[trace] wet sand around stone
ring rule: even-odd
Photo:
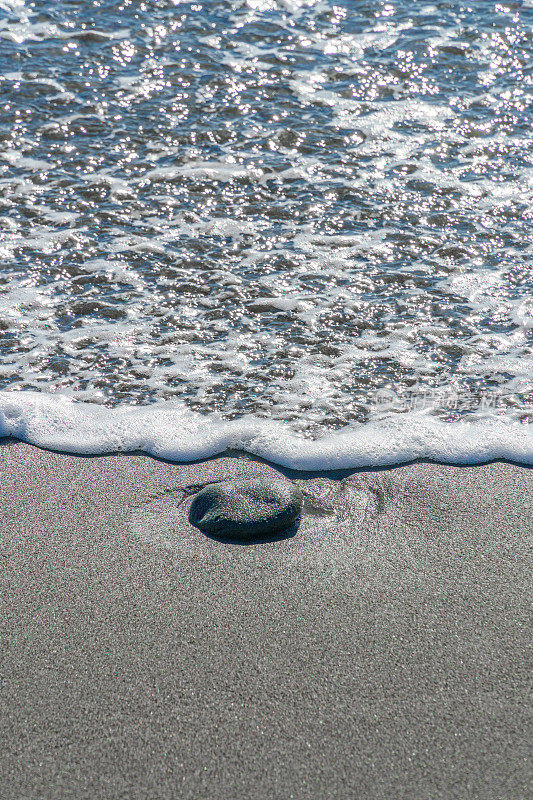
[[[1,713],[0,718],[0,770],[4,800],[94,800],[302,798],[523,800],[528,795],[530,714],[528,699],[530,623],[533,469],[501,463],[469,468],[421,464],[341,475],[293,476],[307,500],[300,524],[283,537],[248,545],[216,541],[189,525],[188,508],[197,488],[213,479],[277,475],[275,467],[242,457],[225,457],[190,465],[165,464],[139,454],[86,458],[49,452],[6,440],[0,446]]]

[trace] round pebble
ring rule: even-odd
[[[203,532],[219,537],[243,540],[277,533],[291,525],[300,516],[302,505],[302,495],[300,489],[289,481],[283,478],[263,479],[226,480],[205,487],[196,495],[191,506],[189,517],[190,521]]]

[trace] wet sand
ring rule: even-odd
[[[247,546],[211,540],[188,523],[188,509],[195,486],[222,477],[273,474],[273,467],[235,456],[189,465],[174,465],[132,455],[85,458],[48,452],[6,440],[0,446],[0,489],[1,661],[0,770],[4,800],[112,800],[302,798],[523,800],[528,795],[530,712],[528,706],[531,574],[530,541],[533,511],[533,469],[500,463],[468,468],[422,464],[336,476],[296,476],[308,499],[301,523],[288,537]]]

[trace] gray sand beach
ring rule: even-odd
[[[293,476],[307,497],[301,524],[279,539],[244,545],[210,539],[188,523],[188,509],[195,490],[212,479],[277,475],[274,467],[235,455],[189,465],[168,464],[139,454],[86,458],[43,451],[26,444],[5,440],[0,447],[1,493],[0,552],[2,642],[0,771],[3,800],[144,800],[272,798],[356,798],[360,800],[524,800],[528,796],[530,711],[527,696],[530,672],[530,547],[533,501],[533,469],[502,463],[466,468],[424,463],[339,476]]]

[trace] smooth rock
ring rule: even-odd
[[[189,517],[191,523],[205,533],[224,538],[239,539],[247,539],[274,534],[287,528],[299,517],[302,507],[302,495],[299,488],[284,478],[265,479],[226,480],[206,486],[196,495],[191,506]]]

